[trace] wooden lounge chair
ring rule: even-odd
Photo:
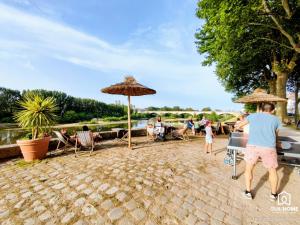
[[[150,141],[154,141],[156,137],[156,134],[154,134],[154,126],[152,125],[147,125],[146,131],[147,133],[147,140]]]
[[[180,139],[186,141],[190,140],[188,133],[188,128],[186,127],[183,128],[178,130],[173,131],[172,133],[172,137],[178,139]]]
[[[64,136],[60,133],[62,132],[57,131],[53,131],[53,132],[57,137],[59,141],[58,140],[58,144],[56,150],[62,149],[64,153],[66,151],[68,147],[74,147],[74,146],[67,137]],[[61,147],[59,147],[62,142],[64,144],[63,147],[59,148]]]
[[[77,157],[77,153],[82,147],[87,148],[91,148],[89,155],[91,155],[94,149],[95,145],[94,141],[93,136],[92,136],[90,131],[78,131],[76,134],[75,154],[75,157]]]

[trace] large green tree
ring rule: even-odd
[[[204,25],[200,28],[196,34],[198,50],[200,54],[205,54],[206,58],[203,64],[210,65],[216,62],[216,72],[219,79],[228,91],[234,92],[238,96],[246,94],[258,87],[263,87],[267,89],[272,93],[284,97],[286,96],[286,84],[288,76],[292,73],[297,61],[298,55],[294,48],[291,47],[289,41],[273,23],[272,17],[267,13],[261,0],[248,1],[226,0],[202,0],[198,2],[197,16],[204,21]],[[279,116],[283,119],[286,114],[286,104],[279,104],[278,110]],[[278,8],[278,13],[282,13],[280,10],[280,4],[275,4],[272,9]],[[297,30],[297,23],[292,19],[292,28]],[[297,4],[292,7],[297,11]]]

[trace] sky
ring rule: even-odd
[[[101,94],[100,89],[115,83],[123,81],[126,75],[133,75],[138,82],[156,90],[156,95],[137,97],[132,98],[132,104],[139,108],[150,106],[172,106],[191,107],[198,109],[209,106],[214,109],[233,110],[241,110],[241,105],[232,103],[232,95],[224,91],[214,72],[214,66],[208,67],[201,66],[204,56],[197,53],[194,35],[204,22],[194,16],[198,0],[154,0],[148,1],[130,0],[0,0],[0,86],[13,89],[42,89],[62,91],[77,97],[96,99],[108,103],[119,101],[126,104],[126,96]]]

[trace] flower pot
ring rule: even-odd
[[[45,137],[40,139],[30,140],[18,140],[17,143],[20,147],[21,151],[25,161],[28,162],[39,159],[43,159],[46,155],[48,150],[49,143],[51,138],[49,135],[49,137]]]

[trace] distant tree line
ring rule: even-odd
[[[95,100],[91,99],[78,98],[68,95],[64,92],[43,90],[42,89],[34,90],[26,90],[22,92],[15,90],[7,89],[9,88],[0,87],[0,122],[14,122],[13,117],[14,112],[18,111],[18,101],[21,100],[25,93],[30,92],[38,93],[42,96],[47,97],[54,97],[56,101],[58,108],[57,114],[59,115],[59,123],[66,123],[77,122],[85,120],[90,120],[94,118],[102,118],[110,116],[113,117],[121,117],[127,114],[126,108],[124,105],[108,104]]]

